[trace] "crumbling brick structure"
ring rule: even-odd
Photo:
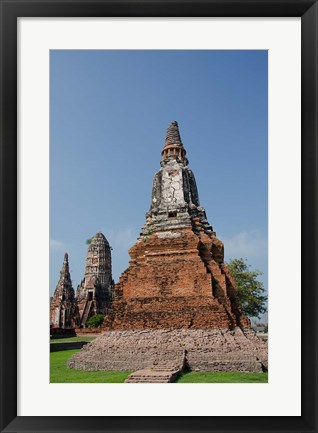
[[[105,329],[111,330],[134,329],[173,329],[184,328],[201,329],[249,327],[249,320],[242,315],[235,292],[234,283],[224,262],[224,247],[207,221],[205,210],[200,204],[194,175],[189,167],[185,149],[181,140],[177,122],[172,122],[168,129],[162,155],[161,168],[154,178],[150,211],[146,215],[146,223],[137,242],[129,251],[131,259],[129,268],[121,275],[119,282],[115,287],[115,299],[111,310],[104,323]]]
[[[108,311],[113,299],[113,293],[114,283],[112,278],[111,251],[108,241],[102,233],[98,232],[91,240],[87,254],[85,269],[85,276],[81,283],[77,288],[76,297],[77,303],[76,324],[81,327],[85,327],[87,322],[90,317],[96,314],[101,314],[105,315]]]
[[[115,287],[114,301],[104,321],[104,333],[69,360],[68,367],[85,370],[139,370],[153,364],[176,362],[182,359],[191,370],[212,371],[241,371],[260,372],[267,369],[267,345],[257,337],[250,327],[250,322],[241,312],[235,289],[235,284],[224,261],[224,247],[207,221],[205,210],[200,204],[194,174],[190,170],[176,121],[169,126],[162,154],[161,168],[154,178],[150,210],[146,215],[146,222],[136,243],[129,251],[131,260],[128,268],[121,276]]]

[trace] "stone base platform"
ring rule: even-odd
[[[193,371],[261,372],[267,369],[267,343],[258,338],[254,331],[248,329],[243,331],[238,327],[232,331],[219,329],[206,330],[200,329],[158,330],[118,331],[107,331],[85,346],[68,361],[68,367],[88,371],[101,370],[108,371],[143,370],[150,365],[174,363],[179,364],[182,359],[186,368]]]

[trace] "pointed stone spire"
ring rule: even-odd
[[[64,257],[61,273],[61,276],[67,274],[68,274],[69,277],[69,268],[68,253],[66,253],[65,252]]]
[[[186,162],[186,157],[185,159],[186,151],[183,146],[180,135],[179,128],[177,121],[173,121],[168,127],[165,141],[164,147],[162,151],[162,160],[165,161],[172,159],[178,160]]]
[[[60,272],[60,277],[55,291],[53,296],[51,300],[51,323],[54,327],[67,328],[71,328],[74,324],[73,319],[75,308],[75,293],[72,284],[69,268],[68,254],[65,252],[62,268]]]
[[[62,293],[65,288],[68,290],[68,288],[73,286],[72,285],[71,278],[69,268],[68,253],[65,253],[62,268],[60,272],[60,278],[56,291],[60,290]]]
[[[166,138],[164,147],[172,145],[177,146],[183,146],[183,144],[181,140],[179,129],[177,121],[173,121],[169,126],[167,130]]]

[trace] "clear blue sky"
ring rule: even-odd
[[[53,50],[50,54],[50,291],[52,295],[58,281],[64,252],[69,252],[71,274],[74,290],[83,278],[87,246],[85,242],[98,231],[102,231],[112,247],[113,275],[115,282],[128,265],[128,250],[134,243],[145,220],[145,212],[149,210],[153,176],[158,170],[167,127],[171,121],[177,120],[190,165],[196,178],[201,204],[206,210],[209,222],[225,245],[225,259],[244,257],[254,267],[264,272],[263,280],[267,288],[268,152],[267,116],[268,100],[267,51],[85,51]]]

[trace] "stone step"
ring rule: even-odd
[[[176,371],[180,370],[180,367],[175,367],[175,366],[171,368],[167,367],[154,368],[150,368],[150,370],[160,372],[167,372]]]
[[[168,368],[157,368],[155,369],[151,369],[152,371],[161,372],[167,372],[179,370],[175,368],[172,369]]]
[[[167,383],[171,382],[169,378],[127,378],[125,382],[126,383]]]
[[[157,378],[129,378],[131,379],[126,379],[125,383],[169,383],[170,381],[169,379]]]
[[[167,370],[167,365],[154,365],[150,367],[142,370],[140,370],[135,372],[128,376],[124,383],[169,383],[174,381],[180,372],[181,368],[171,368]]]
[[[140,376],[136,375],[138,376],[133,376],[129,379],[140,380],[166,380],[168,381],[170,379],[171,375],[165,375],[159,376],[161,375],[152,376],[148,375]]]
[[[149,371],[144,371],[132,373],[132,375],[130,376],[137,378],[169,378],[174,374],[177,372],[154,372],[151,370],[147,370]]]
[[[152,370],[148,370],[146,371],[131,373],[136,377],[170,377],[172,373],[173,372],[153,372]]]
[[[156,369],[165,368],[170,370],[173,369],[179,369],[180,367],[180,365],[174,364],[154,364],[149,367],[146,368]]]

